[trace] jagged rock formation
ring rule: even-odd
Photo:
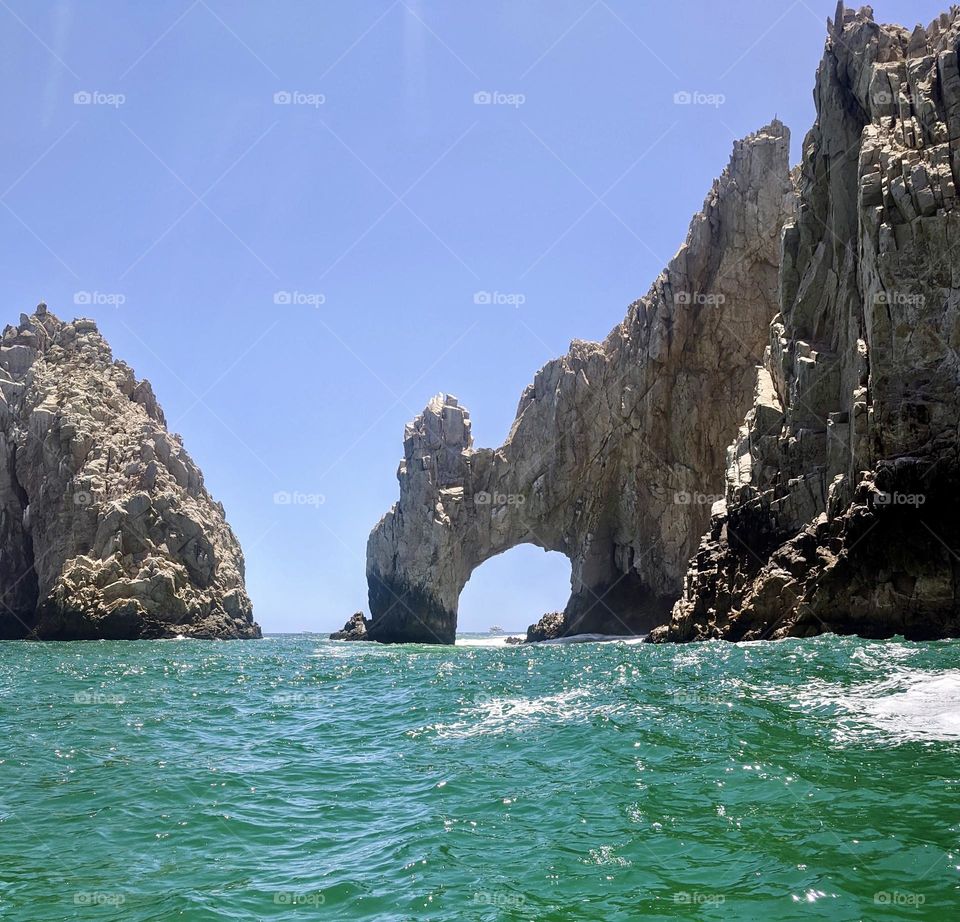
[[[725,501],[695,557],[669,627],[656,632],[655,639],[681,641],[713,637],[735,640],[835,632],[880,637],[900,633],[913,638],[960,636],[960,282],[958,184],[960,180],[960,8],[954,7],[925,30],[875,24],[869,7],[855,13],[839,5],[816,81],[817,122],[804,143],[798,220],[785,230],[780,289],[781,312],[771,326],[769,350],[754,406],[730,451]]]
[[[367,633],[369,623],[362,612],[355,612],[341,630],[330,634],[329,640],[339,640],[360,641],[368,639]]]
[[[565,612],[551,612],[544,615],[539,621],[528,628],[525,642],[534,643],[548,640],[563,636],[566,628]]]
[[[399,501],[372,531],[366,552],[372,640],[453,643],[459,594],[475,568],[489,558],[524,542],[565,554],[572,563],[572,595],[553,633],[637,633],[663,621],[680,591],[687,561],[709,519],[711,496],[722,491],[725,450],[750,403],[756,366],[762,358],[767,328],[776,308],[780,229],[793,212],[793,189],[788,166],[789,132],[777,121],[734,146],[732,159],[691,224],[687,240],[645,297],[630,306],[625,320],[601,343],[575,341],[567,355],[544,366],[523,394],[510,435],[499,449],[473,449],[468,412],[451,396],[436,397],[405,431]]]
[[[115,360],[92,320],[60,321],[41,304],[32,316],[22,315],[18,326],[5,328],[0,346],[0,638],[69,639],[165,637],[179,634],[198,637],[260,637],[244,587],[244,565],[241,550],[224,517],[223,508],[205,490],[202,476],[176,435],[170,435],[148,381],[137,381],[129,366]]]

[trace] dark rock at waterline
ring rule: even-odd
[[[600,592],[573,594],[564,611],[547,613],[538,622],[528,628],[527,643],[584,635],[621,636],[644,636],[668,620],[674,601],[673,597],[655,595],[647,591],[635,576],[629,576],[608,587],[602,587]]]
[[[350,618],[341,630],[330,634],[330,640],[355,641],[369,641],[368,628],[369,622],[364,616],[363,612],[356,612]]]
[[[670,642],[669,633],[669,625],[660,625],[652,630],[644,639],[646,643],[665,643]]]
[[[896,465],[881,461],[876,471],[866,473],[849,501],[834,493],[835,505],[795,534],[773,539],[773,548],[760,554],[747,552],[747,543],[760,547],[768,532],[749,531],[749,520],[736,508],[734,521],[721,516],[690,573],[688,593],[677,606],[671,623],[650,636],[653,642],[703,640],[717,637],[733,641],[813,636],[820,633],[853,634],[878,639],[901,635],[910,641],[960,637],[960,571],[956,549],[960,549],[960,481],[955,474],[941,474],[922,461],[899,459]],[[766,530],[771,511],[761,503],[755,517]]]
[[[532,643],[555,639],[564,636],[564,612],[552,612],[546,614],[536,623],[528,627],[526,638],[526,643]]]

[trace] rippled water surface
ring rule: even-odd
[[[332,643],[319,636],[296,635],[255,642],[0,643],[0,919],[246,920],[284,918],[367,920],[736,918],[741,919],[957,919],[960,911],[960,643],[886,643],[834,638],[736,646],[714,643],[677,647],[614,643],[514,648],[471,640],[453,649]]]

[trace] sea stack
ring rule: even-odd
[[[206,491],[201,473],[184,449],[179,436],[169,433],[149,382],[137,380],[129,366],[116,360],[91,319],[62,322],[43,305],[4,330],[0,350],[0,637],[49,640],[161,638],[180,635],[207,638],[252,638],[261,636],[244,585],[244,563],[240,546],[225,520],[223,508]]]
[[[939,638],[960,636],[960,277],[958,183],[960,176],[960,8],[955,6],[925,29],[876,24],[868,6],[854,12],[839,6],[816,79],[817,122],[804,142],[797,221],[785,230],[780,286],[780,312],[773,323],[755,402],[729,452],[724,501],[695,556],[669,626],[654,633],[657,640],[685,641],[712,638],[747,640],[836,632],[875,637]]]
[[[370,617],[367,638],[387,642],[453,643],[459,595],[473,571],[486,560],[524,542],[562,553],[570,559],[572,592],[562,618],[551,621],[550,635],[585,633],[639,634],[665,621],[680,592],[688,560],[709,520],[712,494],[722,494],[725,451],[752,400],[757,364],[762,360],[769,324],[776,311],[781,227],[794,215],[794,193],[789,171],[789,131],[778,120],[735,144],[731,160],[691,223],[687,239],[645,297],[630,305],[625,318],[602,343],[574,341],[568,354],[545,365],[522,394],[516,418],[506,442],[497,449],[473,447],[469,412],[451,395],[436,396],[405,430],[399,501],[375,527],[366,546]]]

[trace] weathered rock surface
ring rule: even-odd
[[[682,641],[714,637],[735,640],[835,632],[919,638],[960,636],[960,281],[958,183],[960,179],[960,8],[954,7],[924,30],[875,24],[869,7],[855,13],[839,5],[816,80],[817,123],[805,139],[797,221],[785,229],[780,286],[781,312],[771,326],[769,348],[753,407],[729,452],[725,508],[720,508],[693,562],[669,626],[657,631],[654,639]]]
[[[356,612],[346,623],[343,628],[339,631],[331,633],[329,639],[334,640],[340,640],[359,641],[368,640],[368,621],[362,612]]]
[[[114,359],[92,320],[60,321],[41,304],[32,316],[22,315],[18,326],[5,328],[0,346],[0,638],[69,639],[166,637],[177,635],[226,638],[260,636],[244,586],[244,563],[240,548],[224,517],[224,509],[207,494],[201,474],[176,435],[169,433],[148,381],[138,381],[128,366]]]
[[[725,451],[751,401],[757,365],[762,359],[769,323],[776,312],[780,229],[793,214],[794,196],[788,163],[789,131],[777,121],[734,146],[732,159],[690,225],[687,240],[645,297],[631,305],[624,321],[601,343],[575,341],[566,355],[545,365],[523,393],[510,435],[499,449],[474,449],[469,414],[451,395],[437,396],[405,430],[399,501],[372,531],[366,552],[372,640],[453,643],[459,594],[475,568],[488,559],[524,542],[567,555],[572,565],[572,594],[562,616],[552,620],[551,633],[640,633],[664,621],[680,591],[688,560],[709,520],[712,494],[722,494]]]
[[[564,612],[552,612],[546,614],[537,622],[527,629],[526,642],[533,643],[564,636],[565,626],[565,617]]]

